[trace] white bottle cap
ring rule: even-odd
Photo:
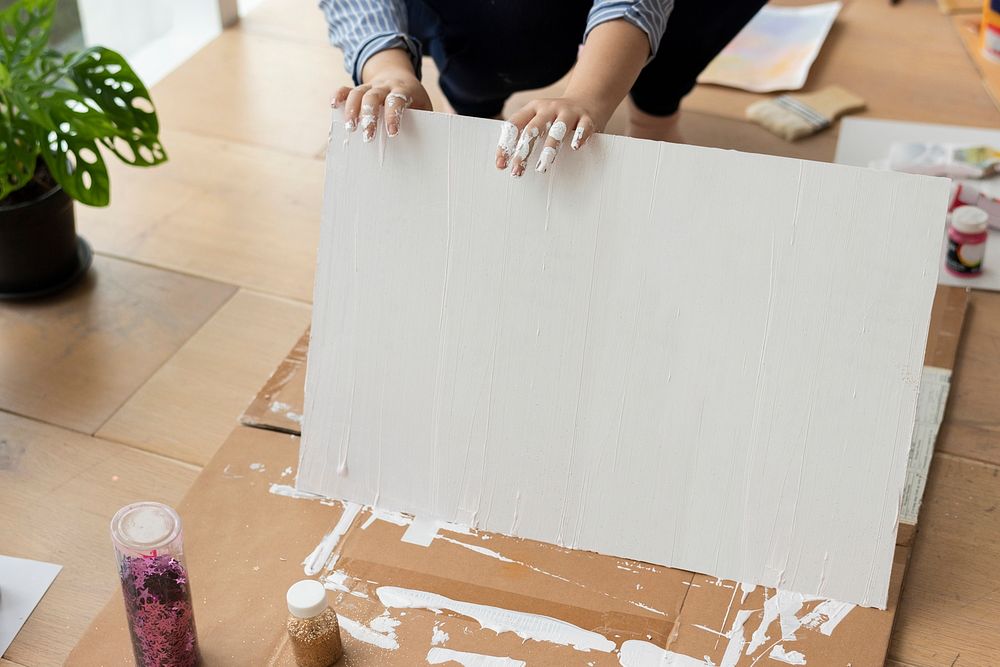
[[[961,206],[954,209],[951,215],[951,223],[954,228],[963,233],[974,234],[986,231],[989,217],[986,211],[974,206]]]
[[[327,608],[326,591],[322,583],[314,580],[301,580],[292,585],[287,591],[286,600],[289,612],[297,618],[311,618],[319,615]]]

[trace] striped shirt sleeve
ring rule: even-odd
[[[408,35],[407,11],[404,0],[319,0],[319,5],[327,20],[329,37],[332,44],[343,50],[345,68],[356,84],[360,84],[362,70],[367,60],[376,53],[390,48],[403,48],[408,52],[418,78],[421,73],[421,48],[419,42]]]
[[[641,29],[648,37],[650,45],[650,59],[655,57],[669,17],[674,5],[674,0],[595,0],[588,17],[584,40],[597,25],[612,20],[623,19]]]

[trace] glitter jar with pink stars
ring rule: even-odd
[[[121,508],[112,519],[111,529],[135,659],[138,667],[192,667],[200,662],[188,574],[184,560],[180,517],[172,508],[158,502],[139,502]]]

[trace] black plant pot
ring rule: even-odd
[[[92,261],[91,247],[76,234],[73,201],[58,185],[34,200],[0,207],[0,299],[32,298],[53,293],[68,287],[86,273]]]

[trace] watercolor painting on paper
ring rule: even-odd
[[[805,84],[810,70],[842,6],[839,1],[801,7],[785,7],[765,6],[722,52],[714,59],[698,78],[699,83],[721,85],[760,93],[801,89]]]

